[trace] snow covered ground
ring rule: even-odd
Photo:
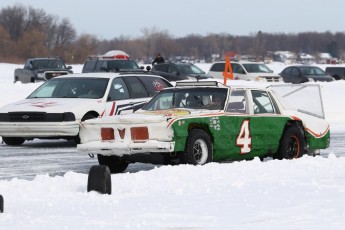
[[[0,193],[5,198],[4,213],[0,213],[0,229],[131,229],[135,228],[152,229],[318,229],[344,229],[345,222],[345,158],[329,151],[323,150],[321,156],[313,157],[305,156],[297,160],[266,160],[262,162],[258,159],[232,163],[213,163],[202,166],[181,165],[177,166],[160,166],[150,170],[112,175],[112,195],[104,195],[86,191],[87,175],[70,171],[63,176],[38,175],[32,180],[27,180],[15,178],[10,180],[0,180]],[[332,134],[345,133],[345,80],[328,83],[321,83],[323,95],[326,119],[330,121]],[[41,83],[13,84],[13,71],[22,65],[17,65],[0,63],[0,106],[24,98]],[[286,65],[279,63],[268,64],[275,73],[279,73]],[[80,72],[83,65],[73,65],[74,72]],[[211,64],[196,64],[206,71]],[[260,84],[258,83],[242,83],[246,84]]]

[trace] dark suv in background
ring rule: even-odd
[[[135,71],[136,70],[141,70],[144,68],[140,68],[136,61],[134,60],[129,59],[129,55],[122,51],[116,50],[112,50],[103,55],[93,56],[88,57],[88,58],[84,64],[82,71],[82,73],[95,72],[118,72],[131,70]]]
[[[153,65],[151,71],[154,74],[159,75],[163,77],[169,81],[174,81],[190,79],[191,80],[202,79],[213,78],[212,76],[207,74],[202,70],[198,67],[191,63],[172,63],[168,62],[170,63],[161,63]]]
[[[280,74],[285,82],[288,83],[292,83],[296,84],[308,82],[327,82],[334,81],[334,78],[327,74],[320,68],[316,66],[302,65],[298,65],[294,66],[289,66],[282,70]]]
[[[334,66],[330,67],[326,67],[325,71],[328,75],[332,76],[335,80],[345,80],[345,67],[343,66],[332,67]]]
[[[85,63],[82,70],[82,73],[95,72],[118,72],[122,70],[141,70],[137,63],[133,60],[128,60],[114,59],[98,57],[89,57],[89,58]]]

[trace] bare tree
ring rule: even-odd
[[[85,62],[86,58],[92,54],[96,54],[97,50],[96,49],[98,39],[93,35],[85,34],[80,35],[77,40],[73,43],[71,51],[66,60],[66,61],[70,62],[81,63]]]
[[[0,24],[9,34],[12,40],[16,41],[21,37],[26,27],[26,21],[27,13],[26,8],[25,8],[21,5],[17,4],[16,6],[3,8],[0,12]]]
[[[150,28],[142,28],[141,31],[143,34],[142,40],[143,39],[146,51],[146,58],[148,59],[153,55],[154,51],[154,45],[156,41],[155,42],[155,37],[159,30],[156,26],[154,26]]]
[[[11,39],[9,34],[1,25],[0,28],[0,57],[1,61],[4,61],[10,58],[13,58],[13,50],[14,44]]]
[[[43,56],[49,56],[49,52],[44,45],[45,35],[44,33],[37,29],[31,29],[31,30],[25,33],[24,34],[18,41],[15,49],[17,54],[25,58]]]

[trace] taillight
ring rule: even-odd
[[[108,141],[115,140],[114,133],[114,129],[112,128],[101,128],[101,133],[102,141]]]
[[[131,130],[131,137],[134,142],[143,142],[149,139],[149,136],[147,127],[132,127]]]

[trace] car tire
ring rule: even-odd
[[[97,156],[99,164],[102,165],[109,167],[111,173],[121,173],[127,169],[128,165],[128,163],[121,159],[117,156],[104,156],[100,154],[97,155]]]
[[[276,156],[277,159],[289,159],[298,158],[302,157],[306,150],[304,136],[300,128],[299,128],[295,126],[291,126],[291,127],[286,128],[281,138],[279,147]]]
[[[87,188],[87,192],[94,191],[98,192],[102,194],[111,194],[111,175],[110,171],[108,167],[104,165],[95,165],[90,168],[88,178]]]
[[[2,195],[0,195],[0,213],[3,213],[4,211],[4,200]]]
[[[3,142],[7,144],[7,145],[14,146],[18,146],[24,143],[25,141],[25,139],[21,137],[2,137]]]
[[[195,165],[203,165],[212,161],[213,150],[212,149],[212,143],[209,135],[204,131],[200,129],[195,129],[190,131],[189,135],[187,140],[185,153],[183,155],[183,160],[182,158],[183,163]]]

